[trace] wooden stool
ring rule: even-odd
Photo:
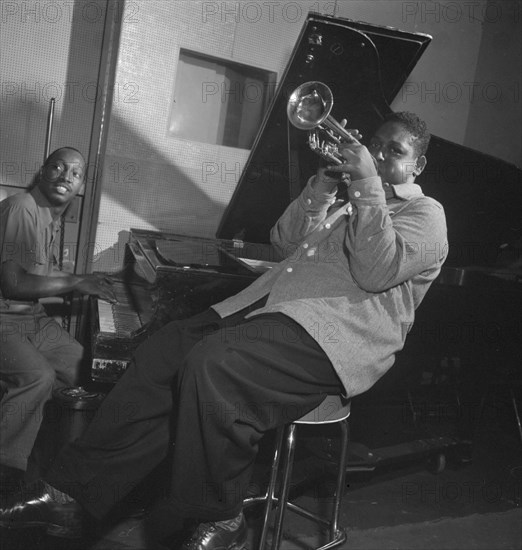
[[[259,550],[265,550],[266,541],[272,514],[277,504],[271,550],[279,550],[281,544],[284,516],[287,508],[310,520],[327,527],[329,531],[329,539],[327,543],[316,550],[326,550],[342,544],[346,539],[346,535],[343,529],[339,528],[338,523],[340,508],[345,482],[345,467],[348,437],[348,418],[350,414],[350,401],[335,395],[329,395],[318,407],[299,419],[278,429],[269,483],[265,495],[247,498],[244,502],[245,506],[260,502],[265,502],[265,509],[262,533],[259,545]],[[333,507],[330,518],[324,518],[288,500],[292,469],[294,457],[297,425],[302,424],[315,425],[334,424],[339,424],[341,431],[341,445]],[[278,477],[281,477],[279,496],[276,496],[276,485]]]

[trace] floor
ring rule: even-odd
[[[477,402],[472,407],[454,408],[448,399],[436,401],[436,406],[422,406],[409,400],[377,406],[362,402],[352,410],[353,422],[347,483],[342,506],[340,523],[346,530],[347,540],[340,548],[347,550],[481,550],[522,550],[522,441],[518,432],[513,409],[509,399],[500,397],[481,408]],[[78,543],[48,538],[37,529],[21,533],[10,531],[1,533],[0,550],[166,550],[177,547],[171,539],[171,545],[145,542],[142,508],[134,503],[127,517],[92,530],[89,539]],[[328,460],[338,441],[334,431],[317,434],[306,428],[301,434],[296,461],[293,491],[298,502],[319,511],[330,506],[329,490],[332,485],[332,462]],[[285,525],[283,550],[305,550],[315,548],[324,541],[318,527],[288,511]],[[261,518],[259,510],[251,509],[247,514],[249,529],[249,550],[256,550]],[[268,471],[268,452],[271,446],[267,444],[255,470],[261,484]],[[382,461],[368,463],[367,448]],[[357,425],[355,415],[366,420]],[[462,434],[462,425],[466,425],[466,439]]]

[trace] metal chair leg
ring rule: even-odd
[[[345,420],[340,423],[341,433],[341,453],[339,459],[337,482],[335,495],[334,506],[330,528],[330,539],[333,540],[339,535],[338,525],[342,498],[344,492],[346,475],[346,462],[348,438],[348,422]]]
[[[275,448],[272,462],[270,478],[266,492],[264,497],[260,499],[265,501],[265,510],[264,514],[263,527],[259,543],[259,550],[264,550],[265,548],[273,505],[276,500],[275,493],[283,442],[285,431],[284,427],[277,429]]]
[[[278,507],[275,522],[273,539],[272,540],[272,550],[278,550],[281,542],[284,517],[288,500],[289,489],[295,451],[295,432],[296,428],[295,424],[291,424],[284,429],[286,437],[285,454],[283,458],[283,464],[280,494],[278,501]]]

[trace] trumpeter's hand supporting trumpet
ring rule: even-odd
[[[351,181],[363,179],[377,175],[376,161],[367,148],[358,141],[361,137],[357,130],[347,130],[347,132],[353,136],[351,141],[344,141],[338,144],[337,149],[342,159],[325,167],[319,168],[312,184],[313,187],[316,191],[326,193],[332,193],[339,183],[340,179],[348,185]],[[341,124],[345,123],[344,119]]]

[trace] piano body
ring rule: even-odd
[[[125,255],[124,269],[115,279],[114,287],[119,303],[112,305],[97,299],[91,299],[92,343],[92,361],[91,376],[96,382],[115,383],[128,366],[134,350],[145,337],[170,320],[186,318],[242,290],[279,259],[270,245],[223,239],[208,239],[168,233],[132,229]]]
[[[120,283],[126,296],[120,312],[101,311],[97,302],[93,301],[92,322],[92,379],[103,382],[115,382],[126,368],[133,350],[151,327],[157,327],[167,320],[187,317],[244,288],[277,258],[269,243],[270,229],[290,202],[299,195],[308,178],[316,171],[320,158],[308,148],[306,133],[289,125],[286,113],[287,98],[298,85],[311,80],[323,81],[332,89],[334,100],[332,115],[337,121],[347,117],[349,127],[358,128],[366,139],[390,110],[389,106],[430,42],[430,36],[310,13],[306,20],[278,89],[259,131],[235,192],[224,214],[215,240],[132,229]],[[498,275],[497,259],[500,252],[520,237],[521,174],[519,169],[507,163],[433,136],[428,153],[428,166],[419,181],[426,193],[440,201],[445,207],[448,220],[450,255],[443,273],[427,295],[436,296],[420,307],[424,319],[429,319],[431,305],[436,303],[441,323],[452,306],[453,295],[448,301],[447,290],[473,289],[477,279],[471,271],[479,269],[481,283],[477,288],[477,299],[503,292],[503,280]],[[115,328],[105,320],[115,314],[125,319],[137,315],[125,328]],[[520,278],[514,274],[507,285],[520,302]],[[493,292],[485,291],[491,281]]]

